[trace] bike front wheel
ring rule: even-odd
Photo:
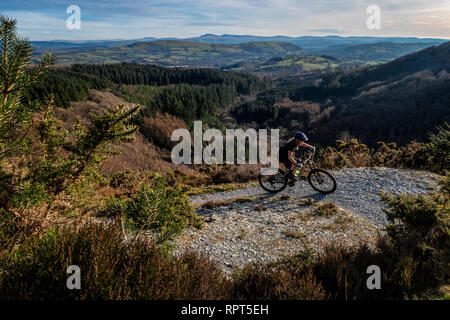
[[[333,193],[336,189],[337,185],[336,181],[332,175],[326,171],[321,169],[312,169],[309,173],[307,178],[309,183],[313,189],[323,194],[328,194]]]
[[[276,193],[280,192],[286,188],[288,182],[288,178],[284,174],[279,172],[280,173],[278,173],[274,175],[259,175],[259,183],[264,190],[269,192],[272,193]]]

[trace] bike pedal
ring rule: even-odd
[[[288,182],[288,185],[291,187],[295,186],[296,181],[292,181]]]

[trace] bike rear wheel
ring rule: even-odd
[[[332,193],[336,190],[337,184],[334,178],[331,174],[324,170],[320,169],[312,169],[309,173],[307,178],[309,183],[313,189],[323,194],[328,194]]]
[[[259,183],[264,190],[269,192],[272,193],[276,193],[280,192],[286,188],[288,181],[288,177],[283,174],[285,173],[280,172],[274,175],[259,175]]]

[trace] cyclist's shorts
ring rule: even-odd
[[[290,168],[292,164],[292,162],[286,157],[281,157],[280,155],[279,159],[279,163],[281,164],[285,164],[284,165],[286,169],[290,169]]]

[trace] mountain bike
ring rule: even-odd
[[[317,168],[313,160],[316,151],[311,152],[310,156],[303,161],[297,158],[294,159],[298,161],[296,165],[300,172],[297,177],[293,173],[289,167],[284,172],[281,168],[275,175],[262,175],[260,174],[258,179],[262,188],[267,191],[273,193],[278,193],[285,189],[289,182],[289,177],[294,177],[293,183],[299,180],[306,176],[307,180],[313,189],[322,194],[328,194],[332,193],[336,190],[337,184],[335,178],[328,172],[322,169]],[[307,177],[305,170],[309,170]]]

